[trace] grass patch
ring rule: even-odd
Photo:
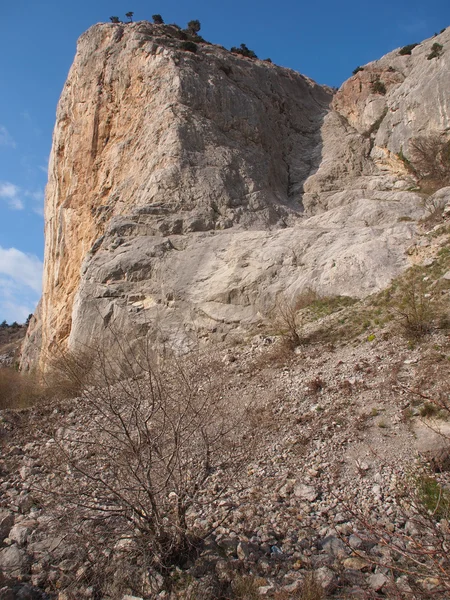
[[[418,499],[424,508],[438,520],[444,519],[448,520],[450,516],[450,492],[442,487],[440,483],[433,477],[427,474],[421,474],[415,478],[416,491]]]

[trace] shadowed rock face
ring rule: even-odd
[[[309,285],[323,292],[362,296],[383,287],[408,264],[404,251],[414,235],[414,224],[397,221],[401,216],[416,220],[422,213],[419,196],[402,190],[411,185],[407,177],[394,184],[390,165],[377,159],[379,152],[394,144],[383,121],[376,131],[369,122],[387,119],[392,96],[416,73],[414,67],[390,74],[388,95],[382,97],[383,107],[369,110],[368,105],[379,102],[362,84],[362,97],[355,99],[356,79],[350,79],[336,96],[330,112],[331,91],[290,70],[261,61],[241,58],[217,46],[199,44],[197,54],[181,51],[176,28],[145,23],[95,25],[80,38],[77,53],[58,106],[46,196],[46,246],[43,296],[24,349],[23,367],[39,360],[44,367],[52,348],[87,344],[105,335],[105,329],[126,330],[130,338],[141,336],[157,323],[165,335],[181,345],[192,329],[202,335],[247,325],[272,306],[281,291],[293,295]],[[383,72],[388,55],[372,68]],[[327,210],[326,215],[309,216]]]

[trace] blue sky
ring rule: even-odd
[[[450,24],[450,1],[434,0],[431,4],[416,0],[384,0],[364,3],[354,0],[321,0],[314,2],[229,0],[225,2],[214,0],[183,1],[179,0],[125,0],[80,0],[76,3],[51,0],[16,0],[1,3],[2,31],[0,38],[0,319],[23,321],[34,308],[39,297],[43,254],[43,199],[56,105],[75,52],[77,38],[88,27],[116,15],[124,19],[125,12],[134,11],[135,20],[151,19],[152,14],[160,13],[167,24],[174,22],[184,27],[190,19],[199,19],[202,25],[201,34],[208,40],[228,48],[243,42],[261,58],[270,57],[275,63],[295,69],[321,83],[339,87],[356,66],[365,64],[400,46],[423,40]]]

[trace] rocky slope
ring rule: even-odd
[[[447,312],[447,329],[433,326],[430,335],[413,343],[400,334],[395,322],[380,323],[392,307],[363,301],[348,307],[335,307],[334,312],[304,326],[305,344],[286,354],[279,339],[265,332],[202,356],[213,363],[215,378],[225,384],[224,395],[231,419],[246,406],[245,463],[238,478],[222,490],[219,470],[213,469],[193,513],[193,529],[212,531],[195,553],[164,576],[139,562],[132,543],[116,527],[104,538],[100,520],[91,515],[93,529],[81,526],[86,513],[81,494],[89,482],[67,461],[72,452],[87,458],[97,453],[104,473],[109,468],[102,445],[92,446],[100,411],[108,410],[108,399],[128,388],[126,383],[104,395],[93,389],[78,399],[50,402],[25,411],[0,412],[1,473],[0,526],[0,593],[9,600],[70,600],[99,597],[112,600],[216,598],[240,600],[263,597],[275,600],[305,598],[311,572],[318,588],[312,598],[360,599],[405,598],[448,598],[448,526],[444,520],[437,527],[444,539],[444,551],[426,558],[439,538],[428,539],[429,531],[421,527],[421,514],[408,512],[400,500],[400,494],[411,493],[411,468],[417,476],[420,461],[429,460],[440,473],[435,476],[449,489],[449,410],[430,412],[430,399],[448,398],[450,346],[448,319],[450,284],[450,198],[438,226],[420,231],[420,276],[426,279],[427,292]],[[416,560],[419,549],[426,569],[422,571]],[[355,334],[351,330],[357,322],[368,320]],[[210,389],[207,376],[196,389]],[[112,472],[112,484],[126,487]],[[131,490],[130,498],[138,498],[139,486]],[[133,540],[140,537],[131,526]],[[142,391],[143,378],[136,379]]]
[[[43,297],[25,347],[23,365],[46,364],[55,348],[73,347],[103,336],[111,323],[134,339],[156,328],[177,344],[185,345],[194,330],[196,336],[225,335],[231,327],[246,326],[271,309],[280,293],[292,297],[309,285],[324,293],[362,296],[383,287],[409,263],[405,251],[415,236],[415,221],[424,214],[420,196],[408,190],[414,182],[395,155],[412,136],[448,129],[448,94],[448,31],[435,38],[445,47],[441,57],[427,61],[430,39],[414,49],[411,56],[399,57],[396,51],[371,64],[343,85],[330,106],[331,91],[298,74],[263,61],[238,57],[217,46],[200,43],[196,54],[181,50],[178,29],[144,23],[94,26],[80,38],[77,53],[58,107],[46,198],[46,241]],[[378,78],[384,82],[386,94],[374,93],[373,82]]]

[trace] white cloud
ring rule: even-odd
[[[21,191],[19,187],[9,182],[0,182],[0,198],[5,199],[11,209],[16,210],[21,210],[25,207],[20,197]]]
[[[14,140],[6,128],[2,125],[0,125],[0,146],[7,146],[11,147],[16,148],[16,144]]]
[[[10,182],[0,182],[0,199],[4,199],[12,210],[22,210],[26,207],[23,198],[31,199],[31,210],[37,214],[43,217],[44,194],[44,190],[42,189],[29,190],[23,189],[16,185]]]
[[[0,246],[0,274],[6,275],[17,285],[24,286],[30,288],[40,295],[42,286],[42,275],[43,265],[41,261],[37,256],[30,254],[26,254],[21,251],[14,248],[5,249]]]
[[[24,322],[29,314],[33,312],[41,294],[42,271],[43,265],[37,256],[25,253],[14,248],[5,249],[0,246],[0,321],[6,320],[8,322]]]

